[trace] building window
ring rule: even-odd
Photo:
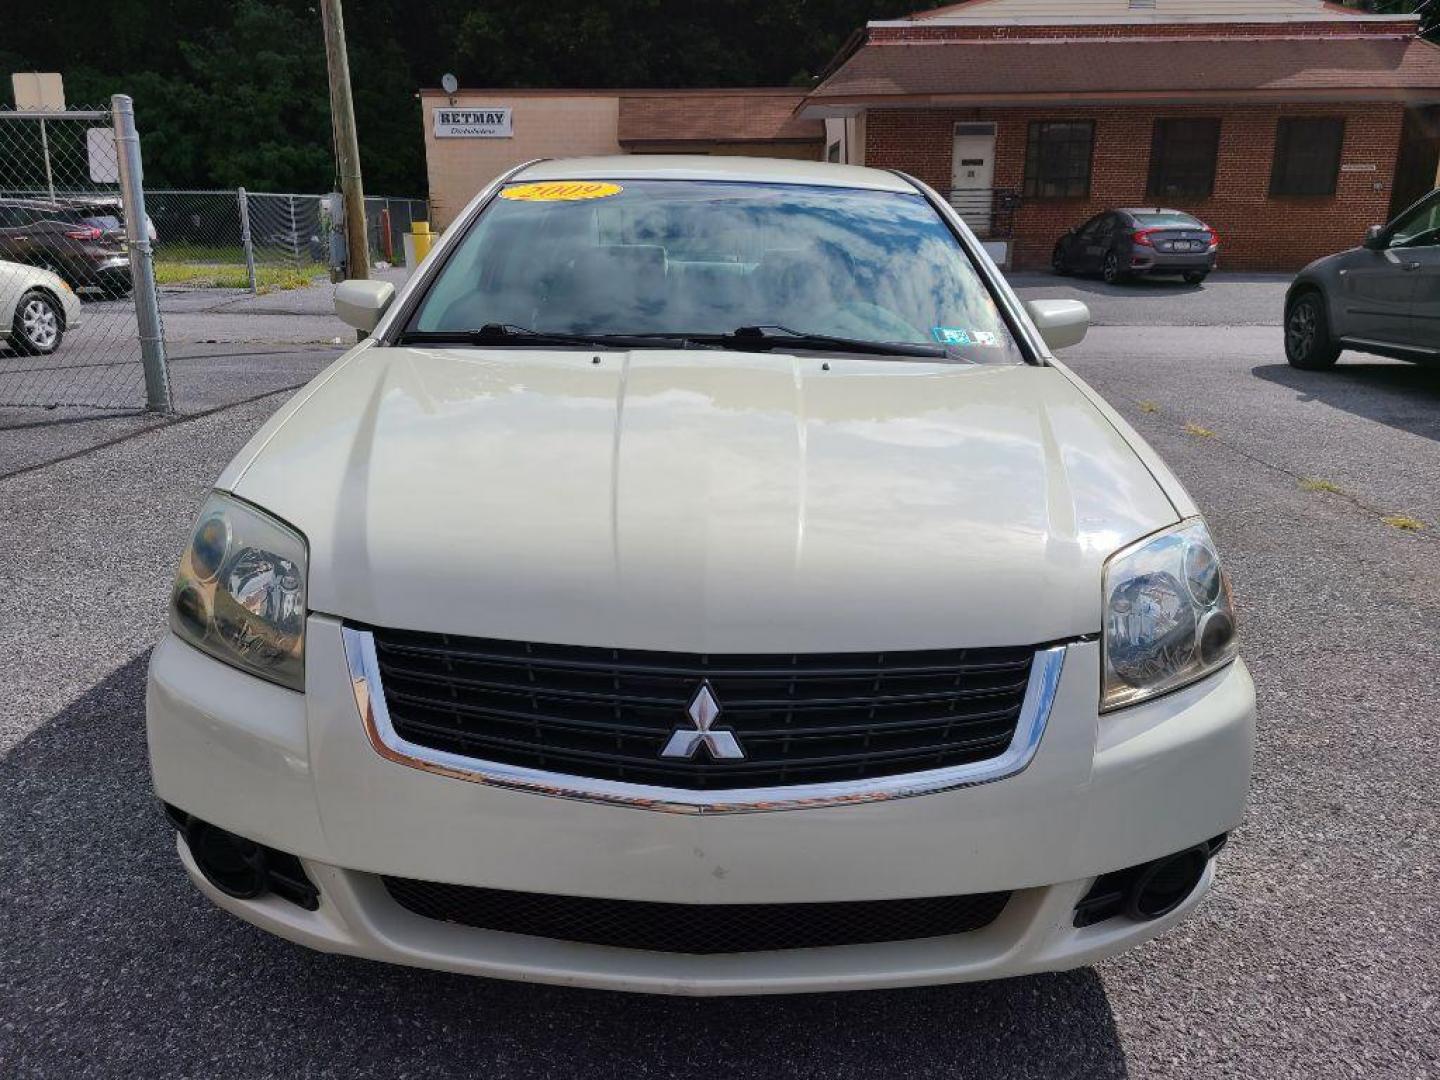
[[[1154,122],[1147,192],[1154,197],[1206,197],[1213,192],[1220,131],[1220,119],[1158,119]]]
[[[839,163],[841,160],[841,144],[838,140],[829,144],[827,152],[827,161],[833,163]]]
[[[1062,122],[1031,122],[1028,131],[1024,187],[1024,195],[1033,198],[1061,198],[1084,197],[1089,195],[1094,126],[1093,121],[1066,121]]]
[[[1270,187],[1271,196],[1327,196],[1335,193],[1344,133],[1344,119],[1334,117],[1291,117],[1281,119],[1278,124]]]

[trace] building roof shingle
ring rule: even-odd
[[[1033,19],[1058,17],[1068,21],[1086,18],[1123,19],[1130,21],[1146,19],[1222,19],[1250,18],[1312,19],[1323,16],[1336,16],[1347,19],[1363,15],[1364,11],[1344,7],[1334,0],[1149,0],[1143,3],[1132,0],[961,0],[950,5],[914,12],[905,18],[916,21],[960,19],[982,19],[1000,22],[1021,18]]]
[[[1287,92],[1313,96],[1317,92],[1382,94],[1429,90],[1440,101],[1440,48],[1410,37],[1338,36],[1317,37],[1063,39],[1008,41],[869,41],[811,94],[811,101],[869,99],[908,96],[957,96],[998,100],[1060,95],[1183,96],[1188,93]]]
[[[805,97],[805,90],[751,91],[726,92],[722,91],[678,92],[668,95],[620,95],[617,137],[620,143],[685,142],[822,141],[825,135],[823,122],[798,118],[794,113]]]

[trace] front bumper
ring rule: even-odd
[[[72,290],[64,290],[60,295],[64,318],[64,330],[68,332],[76,329],[82,325],[84,321],[80,299]]]
[[[301,695],[255,680],[168,636],[153,654],[148,695],[149,742],[155,785],[160,798],[212,824],[299,857],[322,896],[313,913],[274,896],[239,901],[217,891],[201,876],[181,842],[181,856],[200,888],[220,906],[283,937],[326,951],[482,975],[640,991],[697,994],[767,993],[897,986],[991,978],[1084,965],[1160,933],[1198,905],[1215,869],[1172,914],[1147,923],[1115,918],[1077,929],[1073,908],[1099,874],[1167,855],[1226,832],[1239,821],[1248,784],[1254,731],[1254,689],[1241,662],[1163,699],[1098,717],[1098,658],[1093,641],[1069,645],[1044,739],[1023,773],[993,783],[908,798],[820,808],[707,816],[592,803],[453,779],[382,758],[367,739],[350,682],[337,621],[315,615],[307,635],[307,693]],[[383,875],[519,891],[688,904],[833,902],[1014,891],[1000,918],[982,930],[936,939],[743,954],[688,955],[588,945],[468,928],[426,919],[397,905],[378,880]]]

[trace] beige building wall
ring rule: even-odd
[[[424,136],[433,228],[445,228],[482,187],[511,167],[535,158],[622,153],[617,140],[619,96],[509,93],[459,93],[453,98],[453,108],[512,108],[512,136],[507,138],[434,138],[433,109],[452,107],[451,97],[438,93],[422,94]]]

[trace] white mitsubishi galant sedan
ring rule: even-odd
[[[1198,508],[1140,436],[1050,353],[1083,337],[1089,314],[1076,301],[1019,301],[954,212],[932,190],[900,174],[827,164],[699,157],[621,157],[532,163],[503,176],[465,209],[406,287],[348,281],[335,294],[339,313],[368,335],[269,420],[222,474],[197,517],[149,675],[148,730],[155,788],[179,830],[179,856],[200,889],[228,912],[317,950],[490,976],[658,993],[741,994],[901,986],[1009,976],[1085,965],[1156,935],[1192,912],[1213,880],[1217,852],[1242,815],[1250,774],[1256,702],[1237,648],[1229,586]]]

